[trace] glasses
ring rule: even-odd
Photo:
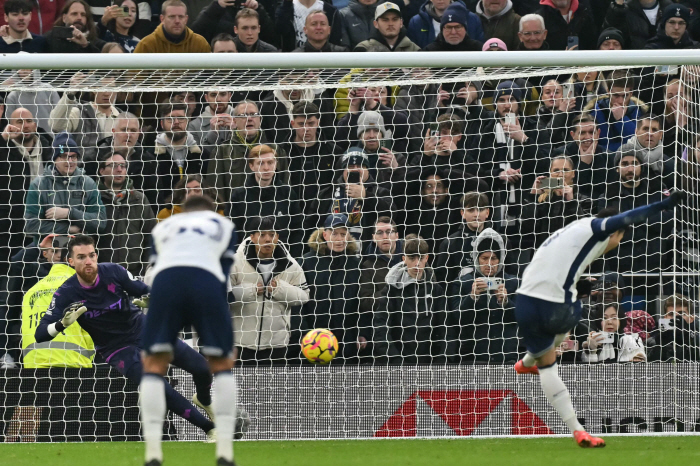
[[[110,163],[112,164],[107,164],[106,163],[105,168],[113,168],[111,169],[117,168],[121,168],[126,169],[127,167],[127,163]]]
[[[455,25],[449,26],[451,25],[447,25],[442,29],[453,32],[461,31],[465,29],[463,25]]]
[[[537,30],[535,31],[522,31],[519,33],[528,38],[541,35],[546,31],[542,30]]]
[[[389,236],[394,233],[396,233],[396,231],[392,229],[388,229],[390,230],[379,230],[375,231],[375,235],[378,236]]]
[[[72,161],[77,161],[79,156],[74,154],[70,155],[63,154],[58,156],[57,159],[60,159]]]
[[[260,117],[260,113],[241,113],[243,114],[234,115],[237,117],[253,118]]]

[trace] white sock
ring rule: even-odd
[[[143,436],[145,440],[146,452],[145,456],[146,462],[155,459],[159,461],[163,459],[161,443],[163,432],[163,424],[166,413],[165,381],[161,376],[153,374],[144,374],[141,381],[139,388],[140,397],[139,402],[140,407]]]
[[[572,404],[569,392],[566,386],[558,375],[558,369],[556,364],[549,367],[539,369],[540,380],[542,389],[548,400],[569,428],[572,433],[577,430],[585,430],[578,421]]]
[[[534,357],[529,354],[531,353],[526,353],[522,360],[525,367],[531,367],[535,365],[536,361]]]
[[[214,378],[213,403],[213,408],[216,421],[217,438],[216,445],[216,458],[223,458],[229,461],[233,461],[233,436],[237,393],[234,375],[229,371],[224,371],[216,374]]]

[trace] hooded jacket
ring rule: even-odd
[[[480,243],[487,240],[495,242],[498,246],[499,265],[494,276],[502,279],[508,294],[508,299],[499,304],[495,291],[483,292],[474,299],[471,293],[473,284],[476,279],[489,279],[481,273],[480,268],[475,264],[473,273],[463,275],[451,285],[449,293],[450,309],[459,310],[460,342],[462,342],[460,354],[469,360],[493,363],[504,363],[519,360],[518,347],[517,324],[515,318],[515,303],[518,278],[504,271],[506,255],[505,243],[501,235],[491,228],[485,228],[473,242],[472,259],[473,263],[478,265],[479,247]]]
[[[245,185],[232,190],[230,206],[230,216],[237,227],[238,233],[246,237],[254,232],[250,228],[249,220],[267,216],[275,216],[275,229],[279,234],[282,241],[289,245],[293,257],[300,257],[303,247],[302,210],[297,194],[289,185],[285,184],[276,175],[272,185],[265,187],[260,187],[253,174],[249,174],[246,179]]]
[[[25,226],[24,230],[27,235],[33,235],[36,241],[41,236],[53,233],[58,234],[67,234],[70,226],[77,226],[84,234],[95,234],[104,232],[106,224],[106,212],[98,191],[96,183],[79,168],[70,176],[63,176],[55,170],[53,165],[47,165],[42,176],[38,177],[30,184],[25,203]],[[69,219],[54,220],[45,218],[45,211],[54,206],[59,207],[69,208]]]
[[[157,161],[158,191],[158,205],[166,205],[172,197],[172,191],[178,181],[186,175],[195,174],[202,174],[205,165],[206,156],[196,142],[194,137],[188,132],[185,143],[181,146],[174,147],[167,138],[165,133],[159,133],[156,138],[156,143],[153,151]],[[179,167],[172,153],[177,153],[181,155],[183,160],[183,166]]]
[[[356,353],[355,342],[357,341],[358,331],[371,327],[371,315],[360,314],[359,300],[360,274],[359,243],[355,241],[348,242],[344,253],[332,253],[323,237],[324,228],[320,228],[311,235],[308,242],[311,251],[304,255],[301,265],[310,291],[309,300],[302,308],[302,329],[325,328],[331,330],[341,342],[347,344],[347,348],[340,349],[341,354],[350,355]]]
[[[106,210],[106,225],[104,233],[99,236],[96,247],[99,255],[99,262],[111,262],[120,264],[135,276],[140,276],[144,274],[149,261],[151,240],[150,233],[156,223],[155,215],[147,199],[143,193],[134,189],[132,181],[127,177],[123,189],[117,192],[110,190],[101,182],[99,186],[101,198]]]
[[[374,31],[370,39],[361,42],[352,50],[355,52],[394,52],[419,51],[420,47],[414,43],[407,37],[405,29],[403,27],[400,32],[395,45],[393,48],[388,45],[385,38],[378,31]]]
[[[481,18],[484,40],[495,38],[503,40],[509,50],[516,50],[519,43],[518,35],[520,16],[513,9],[513,4],[511,0],[507,0],[506,5],[502,11],[493,17],[486,17],[483,7],[483,1],[480,0],[476,7],[476,14]]]
[[[256,351],[266,349],[284,347],[289,344],[291,328],[290,324],[292,308],[304,305],[309,299],[309,290],[302,268],[289,253],[284,243],[278,242],[273,252],[274,266],[271,279],[275,279],[277,285],[271,294],[266,291],[260,296],[257,292],[257,283],[267,285],[257,268],[259,262],[254,245],[249,236],[239,245],[230,275],[230,284],[236,300],[231,306],[233,316],[234,338],[236,345]]]
[[[656,36],[657,32],[657,26],[661,21],[665,8],[672,3],[670,0],[658,0],[658,8],[656,24],[652,24],[647,17],[639,0],[630,0],[619,6],[615,1],[611,2],[604,20],[603,29],[611,28],[615,28],[621,31],[626,42],[627,48],[635,50],[644,49],[648,41]]]
[[[615,159],[617,161],[620,154],[629,151],[634,151],[637,156],[640,157],[642,163],[648,165],[652,176],[663,176],[674,173],[674,165],[673,161],[668,159],[664,154],[663,140],[652,150],[641,145],[635,135],[630,138],[627,142],[620,147]]]
[[[430,0],[427,0],[420,8],[419,12],[410,21],[407,30],[407,35],[415,44],[424,49],[430,44],[436,41],[438,34],[442,35],[440,30],[435,30],[434,22],[440,23],[441,18],[437,16],[434,6]],[[470,38],[483,42],[484,38],[484,32],[480,18],[472,12],[467,10],[467,35],[465,42]],[[480,45],[478,51],[482,51]]]
[[[184,39],[178,43],[174,43],[167,39],[164,33],[163,25],[159,24],[155,31],[142,39],[135,48],[134,53],[211,53],[211,47],[205,38],[186,27]]]
[[[595,50],[597,47],[597,39],[599,35],[599,28],[594,18],[589,0],[571,0],[570,10],[572,14],[571,20],[567,23],[560,12],[554,5],[552,0],[540,0],[541,7],[536,13],[540,14],[545,20],[545,29],[547,29],[547,40],[552,50],[566,50],[569,36],[577,36],[579,39],[579,50]],[[514,31],[518,31],[517,24]]]
[[[349,4],[343,8],[339,12],[343,19],[344,34],[348,37],[348,47],[352,50],[361,42],[369,39],[376,30],[374,26],[374,15],[377,6],[385,2],[385,0],[380,0],[371,5],[363,5],[357,0],[350,0]]]
[[[421,278],[417,280],[409,275],[405,262],[400,262],[390,269],[386,277],[386,286],[381,293],[381,298],[376,302],[372,326],[374,330],[373,340],[376,358],[384,358],[405,364],[428,363],[456,356],[456,337],[447,326],[447,313],[443,287],[434,282],[432,269],[426,267]]]
[[[598,145],[603,150],[607,152],[616,152],[618,148],[636,133],[636,122],[640,117],[648,112],[648,106],[636,97],[631,97],[625,114],[621,120],[615,120],[609,107],[610,103],[609,94],[590,102],[584,107],[583,112],[588,113],[595,119],[597,128],[600,130]]]

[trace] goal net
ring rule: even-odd
[[[178,213],[188,196],[203,193],[215,200],[219,213],[235,221],[241,244],[228,286],[239,361],[234,369],[239,385],[239,404],[251,417],[245,439],[491,436],[565,434],[567,429],[547,402],[536,377],[517,376],[511,366],[525,354],[514,315],[518,284],[535,251],[555,230],[609,208],[625,210],[659,201],[676,188],[689,192],[687,203],[629,229],[619,247],[590,266],[591,296],[583,299],[582,320],[557,349],[559,369],[583,424],[590,433],[697,432],[700,425],[698,283],[698,193],[700,69],[695,65],[593,66],[496,66],[492,54],[470,55],[462,67],[426,67],[423,54],[407,54],[405,62],[423,66],[352,66],[353,57],[327,68],[272,64],[263,69],[202,66],[183,69],[106,69],[104,56],[95,63],[48,63],[1,71],[4,105],[0,151],[0,437],[6,441],[140,441],[137,384],[121,375],[130,369],[111,360],[116,352],[95,351],[90,335],[75,324],[51,342],[36,342],[34,335],[56,289],[74,272],[65,265],[66,234],[94,236],[100,262],[118,262],[138,279],[147,275],[151,231],[158,222]],[[330,365],[313,365],[302,355],[301,338],[314,328],[330,329],[338,339],[339,349]],[[203,431],[170,412],[164,433],[172,440],[203,440]],[[188,400],[196,390],[190,374],[173,366],[167,380]],[[197,349],[197,332],[185,326],[181,338]],[[566,52],[560,63],[568,63],[578,52]],[[264,232],[277,233],[272,249]]]

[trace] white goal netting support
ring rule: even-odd
[[[0,56],[0,93],[4,94],[0,164],[0,441],[140,441],[137,385],[121,376],[113,353],[95,352],[91,338],[74,325],[55,341],[37,343],[33,336],[56,288],[72,273],[61,262],[66,235],[82,233],[95,237],[100,262],[118,262],[136,277],[146,275],[151,228],[179,211],[188,194],[206,193],[216,201],[219,212],[235,221],[242,242],[230,280],[231,311],[240,359],[236,369],[242,405],[252,418],[245,439],[495,436],[566,434],[566,429],[544,397],[536,377],[516,376],[511,366],[525,353],[514,316],[519,281],[535,250],[557,229],[608,208],[626,210],[661,200],[676,188],[689,192],[686,204],[628,230],[619,248],[591,265],[592,295],[583,301],[583,318],[558,349],[561,373],[583,424],[591,433],[700,433],[700,369],[698,166],[700,159],[700,52],[686,51],[668,57],[653,51],[598,52],[198,55]],[[313,366],[300,353],[300,337],[313,328],[328,328],[339,338],[340,350],[329,366]],[[165,431],[172,440],[203,440],[203,432],[171,413]],[[168,381],[188,399],[195,393],[192,375],[173,367]],[[274,230],[280,237],[270,260],[254,245],[258,231]],[[196,348],[198,336],[185,327],[182,337]]]

